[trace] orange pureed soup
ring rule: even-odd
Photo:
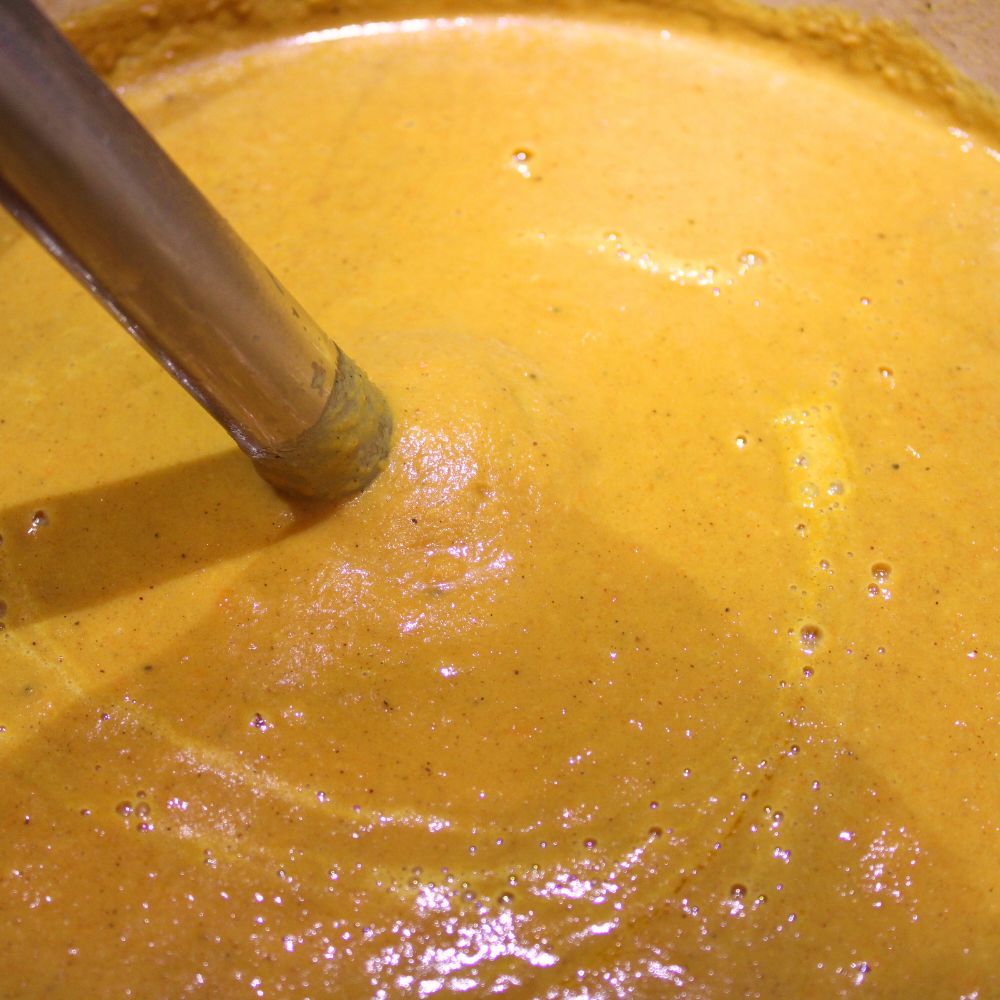
[[[262,257],[388,395],[398,425],[390,466],[367,492],[334,509],[297,505],[264,485],[225,435],[9,220],[0,218],[0,608],[0,992],[4,997],[347,996],[699,997],[990,996],[1000,991],[998,645],[1000,143],[989,105],[937,100],[926,54],[881,40],[882,78],[846,70],[836,48],[773,43],[736,18],[692,18],[658,5],[428,19],[413,5],[373,24],[363,17],[150,74],[126,87],[126,100]],[[872,41],[858,25],[826,18],[854,37],[854,66]]]

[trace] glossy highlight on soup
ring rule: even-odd
[[[657,6],[591,8],[438,17],[403,7],[396,18],[333,24],[140,76],[124,90],[129,104],[275,272],[388,396],[397,423],[390,465],[365,493],[334,508],[295,503],[266,486],[227,437],[9,220],[0,218],[0,928],[2,997],[290,996],[789,997],[858,995],[985,998],[1000,990],[998,691],[1000,530],[994,485],[1000,453],[1000,133],[987,100],[968,114],[911,84],[907,94],[809,50]]]

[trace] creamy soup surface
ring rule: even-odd
[[[367,492],[334,509],[304,506],[274,493],[202,411],[10,219],[0,218],[0,775],[0,996],[346,996],[664,997],[995,996],[1000,992],[1000,770],[998,766],[1000,367],[1000,131],[979,130],[790,48],[670,21],[645,20],[490,15],[333,28],[157,73],[127,88],[126,100],[248,241],[389,397],[398,425],[390,465]]]

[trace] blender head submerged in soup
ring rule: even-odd
[[[771,43],[733,21],[699,22],[650,4],[615,19],[590,11],[340,25],[150,75],[127,88],[127,99],[175,158],[389,397],[398,422],[391,465],[366,493],[332,511],[294,505],[265,486],[224,435],[12,222],[0,220],[0,447],[0,609],[0,927],[2,996],[378,996],[505,992],[521,996],[836,996],[864,988],[882,996],[988,996],[1000,989],[996,753],[998,365],[998,133],[989,106],[932,100],[933,63],[886,65],[922,102],[797,47]],[[162,51],[199,35],[150,18]]]

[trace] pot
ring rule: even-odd
[[[972,79],[994,91],[1000,91],[1000,62],[995,58],[1000,42],[1000,5],[984,0],[973,2],[966,0],[940,0],[932,4],[916,0],[844,0],[839,6],[867,17],[881,17],[897,23],[906,23],[949,61]],[[56,19],[65,20],[108,4],[106,0],[44,0],[42,6]],[[801,6],[798,0],[764,0],[765,5],[780,9]]]

